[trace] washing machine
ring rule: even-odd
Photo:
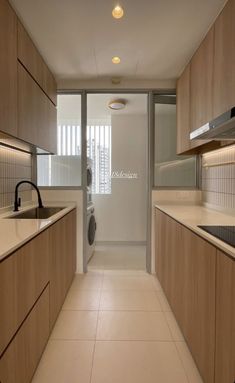
[[[96,223],[95,214],[94,204],[91,201],[87,206],[87,231],[86,235],[87,239],[86,244],[86,253],[87,261],[88,263],[93,254],[95,249],[95,237],[97,225]]]
[[[87,161],[87,204],[89,205],[92,201],[92,163],[91,159],[88,158]]]

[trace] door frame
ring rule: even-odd
[[[147,196],[147,201],[146,205],[147,209],[146,241],[146,271],[151,274],[151,210],[152,178],[153,180],[152,173],[153,168],[151,167],[152,161],[151,159],[152,155],[152,149],[151,151],[153,129],[152,110],[152,106],[153,92],[145,89],[135,89],[137,90],[129,89],[90,89],[84,91],[84,97],[85,99],[82,105],[82,131],[85,132],[82,142],[84,145],[82,152],[86,158],[82,170],[86,172],[85,168],[87,161],[87,148],[86,137],[87,115],[87,96],[90,94],[146,94],[147,98],[147,120],[148,118],[147,127],[147,158],[146,162],[147,166],[146,170],[147,180],[147,188],[146,192]],[[86,195],[83,201],[84,205],[83,220],[84,227],[83,246],[84,250],[85,250],[86,243],[86,236],[87,218],[85,209],[87,201]],[[84,251],[83,256],[83,271],[87,273],[87,264],[86,255],[85,251]],[[86,191],[86,180],[84,180],[83,186]],[[86,110],[83,110],[84,105],[86,106]],[[86,194],[86,192],[82,193]],[[83,162],[83,156],[82,159]]]

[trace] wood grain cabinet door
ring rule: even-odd
[[[156,273],[159,280],[175,315],[180,314],[183,310],[183,306],[182,293],[184,289],[184,279],[182,275],[183,268],[182,267],[183,260],[182,243],[182,229],[181,225],[156,208],[156,217],[155,228],[156,232],[155,249],[156,254],[155,257]]]
[[[191,120],[190,127],[191,131],[195,130],[211,120],[213,117],[212,101],[213,93],[213,85],[214,41],[214,27],[212,27],[208,33],[200,46],[194,55],[191,61],[190,80],[190,116]],[[201,144],[199,141],[198,143],[200,146]]]
[[[0,349],[1,354],[23,321],[37,299],[49,281],[49,257],[48,253],[49,247],[48,238],[48,230],[46,230],[0,263]]]
[[[189,138],[190,130],[190,64],[187,66],[177,82],[177,100],[176,104],[177,110],[177,154],[180,154],[191,149],[192,145]]]
[[[215,288],[216,266],[216,248],[183,226],[182,233],[183,255],[184,260],[182,263],[181,277],[184,281],[184,286],[180,298],[184,302],[176,316],[182,331],[205,383],[214,383],[214,377],[215,340]]]
[[[214,60],[214,75],[213,82],[214,84],[213,99],[214,117],[216,117],[230,109],[230,108],[235,106],[235,30],[235,25],[234,21],[235,17],[235,0],[229,0],[215,22],[215,37]]]
[[[49,228],[50,244],[50,328],[52,328],[60,311],[68,290],[71,284],[76,268],[76,210],[73,210]]]
[[[53,103],[48,98],[42,90],[19,62],[18,65],[18,134],[21,139],[34,145],[50,152],[55,152],[56,150],[55,146],[57,141],[56,136],[57,125],[56,124],[56,109]]]
[[[57,103],[57,87],[56,82],[54,78],[34,44],[27,32],[19,20],[18,21],[18,59],[42,89],[51,101],[56,105]]]
[[[17,333],[13,340],[0,360],[0,383],[30,383],[48,339],[49,335],[49,287],[47,286]]]
[[[0,75],[0,131],[16,136],[17,136],[17,19],[15,14],[7,0],[1,0],[0,3]]]
[[[216,347],[215,370],[215,383],[235,383],[235,261],[231,259],[220,251],[217,251],[217,268],[216,291]]]

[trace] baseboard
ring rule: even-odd
[[[95,245],[100,246],[146,246],[146,241],[96,241]]]

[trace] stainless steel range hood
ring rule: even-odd
[[[199,139],[228,140],[235,140],[235,106],[233,108],[211,121],[199,128],[190,133],[190,140]]]

